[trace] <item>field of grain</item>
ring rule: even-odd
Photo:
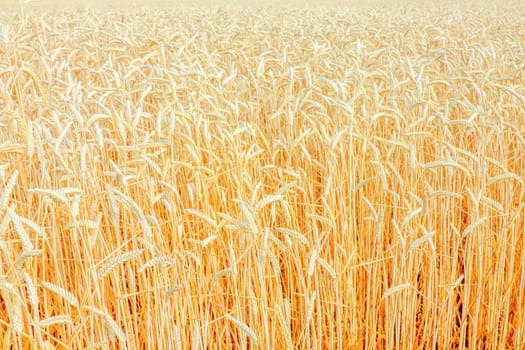
[[[493,3],[480,6],[425,6],[207,7],[88,9],[12,8],[0,14],[0,347],[10,349],[525,349],[525,6]]]

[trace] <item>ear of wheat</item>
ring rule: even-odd
[[[143,253],[143,249],[138,250],[125,252],[107,261],[99,270],[97,274],[97,280],[103,279],[106,276],[115,268],[119,265],[127,261],[139,256]]]
[[[255,332],[245,323],[243,321],[239,320],[228,314],[224,316],[227,318],[225,319],[227,319],[234,324],[248,336],[252,341],[255,346],[257,346],[257,336]]]
[[[0,23],[0,42],[5,46],[7,46],[9,42],[9,33],[8,29],[4,24]]]
[[[60,296],[70,304],[75,307],[79,308],[79,302],[76,296],[75,296],[69,291],[52,283],[44,281],[40,283],[42,284],[42,286],[54,293]]]

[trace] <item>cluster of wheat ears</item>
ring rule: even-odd
[[[1,348],[256,349],[484,349],[523,348],[525,344],[525,49],[525,8],[497,6],[420,9],[402,6],[395,8],[225,8],[32,10],[1,13],[0,84],[0,341]]]

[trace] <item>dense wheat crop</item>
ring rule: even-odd
[[[27,10],[1,13],[0,82],[0,344],[3,348],[254,349],[482,349],[525,348],[525,319],[525,7],[484,5],[480,7],[410,7],[224,8]]]

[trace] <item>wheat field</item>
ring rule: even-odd
[[[342,3],[322,6],[199,6],[96,8],[43,8],[29,4],[2,9],[0,46],[0,347],[13,349],[525,349],[525,7],[519,3],[347,5]]]

